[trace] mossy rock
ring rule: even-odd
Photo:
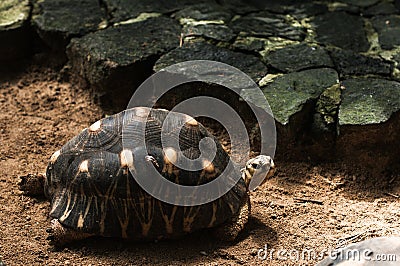
[[[102,94],[100,101],[105,106],[115,106],[119,108],[125,108],[133,92],[152,72],[152,67],[158,57],[179,45],[179,35],[181,31],[181,27],[175,20],[165,17],[155,17],[138,22],[125,24],[88,34],[81,38],[73,38],[67,49],[68,58],[74,72],[78,73]]]
[[[360,125],[379,124],[388,121],[392,115],[400,110],[400,83],[395,81],[391,81],[383,79],[377,79],[368,78],[364,79],[349,79],[343,81],[344,89],[342,97],[343,98],[339,112],[339,125]]]
[[[29,22],[28,20],[31,8],[28,0],[4,0],[0,2],[0,61],[10,61],[23,58],[30,54],[32,38],[29,29]]]

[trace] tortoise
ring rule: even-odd
[[[248,187],[251,179],[255,172],[262,173],[265,180],[273,175],[275,166],[270,156],[260,155],[249,160],[242,170],[236,164],[230,175],[238,176],[237,181],[223,196],[204,204],[187,206],[171,204],[155,198],[140,186],[129,169],[134,169],[137,162],[144,162],[144,173],[152,166],[164,178],[180,185],[191,186],[205,184],[215,179],[220,175],[230,158],[219,142],[204,126],[191,116],[181,113],[144,107],[135,107],[97,121],[69,141],[51,156],[45,174],[29,174],[21,177],[19,185],[21,190],[30,195],[45,195],[50,201],[51,226],[47,229],[49,241],[55,245],[62,245],[92,236],[117,237],[136,240],[154,240],[176,238],[201,229],[215,228],[218,236],[225,240],[234,240],[247,222],[250,211]],[[171,139],[178,139],[183,154],[190,159],[197,159],[200,153],[199,142],[206,137],[215,142],[216,154],[212,161],[203,161],[200,170],[192,171],[178,168],[174,164],[179,154],[172,148],[163,148],[160,138],[161,129],[168,114],[172,119],[165,129]],[[123,144],[122,131],[124,120],[129,118],[135,125],[144,127],[146,149],[140,146],[127,149]]]
[[[351,244],[345,247],[331,253],[329,257],[318,263],[317,266],[354,265],[366,266],[369,265],[399,265],[400,253],[400,237],[396,236],[385,236],[383,237],[377,237],[369,239],[356,243]]]

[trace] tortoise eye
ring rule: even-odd
[[[256,163],[252,163],[252,167],[255,169],[259,169],[260,168],[260,164]]]

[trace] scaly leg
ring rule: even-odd
[[[235,216],[231,218],[231,221],[220,226],[220,227],[216,228],[215,234],[220,240],[231,242],[235,240],[239,234],[244,228],[248,220],[250,213],[251,207],[250,203],[250,199],[251,198],[247,197],[243,201],[241,206],[238,212]]]
[[[50,234],[49,235],[47,239],[50,240],[50,243],[56,246],[62,246],[68,243],[75,241],[84,239],[94,235],[93,234],[85,233],[86,232],[81,232],[71,229],[64,227],[57,219],[53,219],[52,221],[51,219],[51,227],[46,230],[46,232]]]

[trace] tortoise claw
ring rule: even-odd
[[[156,159],[152,156],[148,155],[149,156],[145,156],[145,160],[148,162],[150,162],[158,168],[159,168],[159,165]]]

